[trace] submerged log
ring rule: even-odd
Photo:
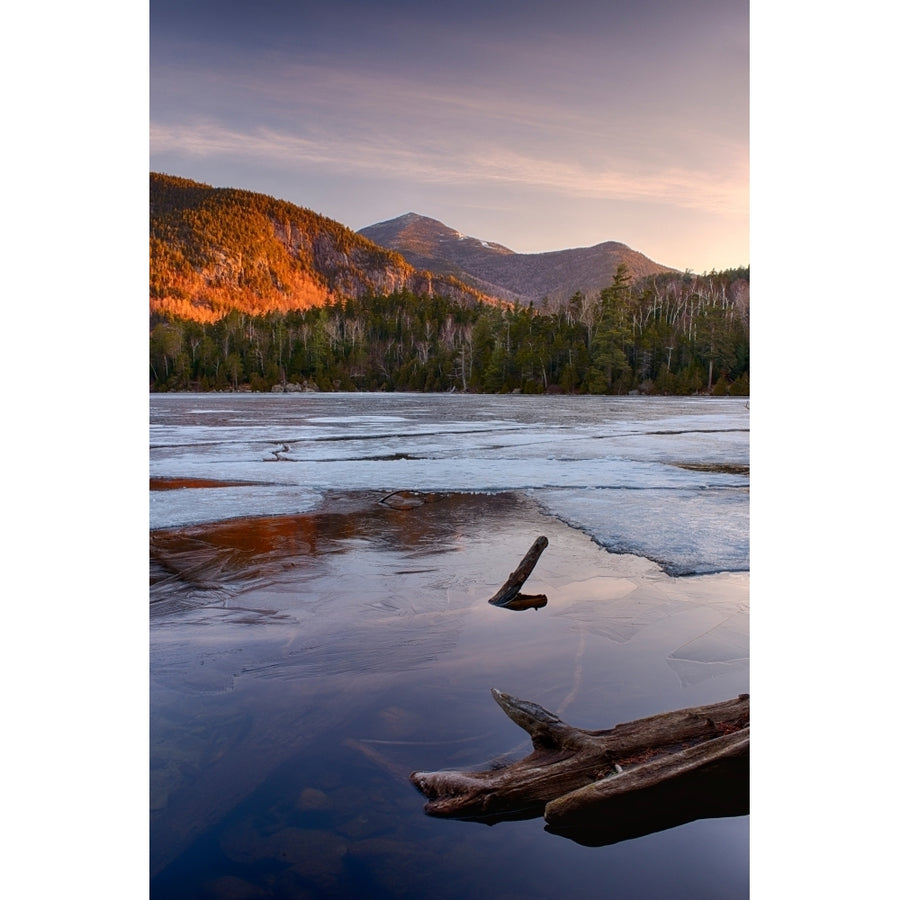
[[[547,605],[547,595],[526,595],[520,594],[520,590],[530,575],[543,551],[548,545],[548,539],[544,536],[539,536],[504,584],[488,602],[492,605],[517,610],[542,607]]]
[[[441,497],[434,493],[423,493],[418,491],[406,490],[398,490],[388,494],[381,498],[378,502],[394,509],[404,511],[420,507],[428,503],[434,502]]]
[[[501,769],[469,773],[456,771],[412,773],[409,780],[429,799],[424,811],[431,816],[474,820],[492,824],[500,821],[544,816],[548,830],[591,845],[614,842],[703,817],[742,814],[749,810],[749,694],[736,699],[652,716],[606,730],[588,731],[573,727],[540,706],[493,689],[492,695],[507,715],[532,736],[532,754]]]

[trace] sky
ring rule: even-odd
[[[429,0],[253,0],[152,0],[150,7],[150,168],[217,186],[256,190],[313,210],[356,230],[412,211],[435,218],[464,233],[527,254],[619,240],[664,265],[700,272],[749,264],[749,0],[523,0],[433,2]]]

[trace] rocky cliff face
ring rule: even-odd
[[[418,294],[440,294],[464,304],[498,300],[452,277],[419,272],[397,252],[380,247],[336,222],[286,202],[250,192],[216,188],[183,179],[153,174],[150,180],[150,313],[213,322],[233,310],[254,314],[312,308],[348,298],[357,299],[405,290]]]

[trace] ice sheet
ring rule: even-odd
[[[240,517],[303,512],[312,509],[326,490],[528,492],[548,511],[585,532],[607,549],[646,556],[674,575],[749,569],[749,412],[746,401],[725,398],[553,397],[398,394],[203,394],[151,396],[150,478],[198,478],[253,483],[249,486],[155,491],[151,493],[150,526],[154,529]]]

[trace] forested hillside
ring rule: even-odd
[[[405,390],[422,391],[643,393],[749,392],[749,269],[694,276],[666,271],[635,280],[623,263],[602,291],[576,292],[556,305],[502,303],[449,275],[417,270],[394,250],[382,248],[340,224],[292,204],[253,192],[218,188],[171,176],[150,174],[150,390]],[[491,245],[500,257],[516,257],[510,251]]]
[[[349,297],[354,298],[406,290],[425,295],[440,293],[463,304],[491,299],[451,277],[435,276],[415,270],[400,254],[378,246],[341,224],[293,204],[258,193],[219,188],[172,176],[150,173],[150,310],[152,316],[213,323],[233,311],[253,315],[314,308]]]
[[[719,394],[749,394],[749,268],[700,275],[662,274],[633,283],[625,266],[620,266],[613,283],[592,301],[577,292],[553,314],[537,312],[533,305],[504,307],[480,303],[460,304],[437,294],[425,296],[406,290],[340,299],[322,307],[253,314],[235,309],[214,321],[200,321],[157,308],[150,325],[150,390],[342,390],[625,393],[690,394],[703,391]]]

